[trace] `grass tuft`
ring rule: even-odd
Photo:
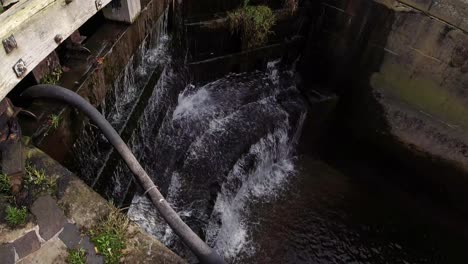
[[[53,178],[46,175],[44,170],[39,170],[31,165],[27,165],[26,168],[26,182],[28,186],[32,187],[33,190],[37,193],[41,193],[45,192],[51,194],[55,191],[56,187],[56,182]]]
[[[56,130],[59,126],[61,121],[61,119],[60,115],[52,114],[51,114],[48,121],[52,128]]]
[[[6,215],[5,219],[7,222],[11,227],[15,227],[23,225],[26,223],[27,213],[27,209],[24,207],[18,208],[10,206],[7,206],[6,211]]]
[[[80,248],[80,249],[71,250],[70,249],[69,254],[66,260],[66,263],[71,264],[86,264],[86,253],[84,249]]]
[[[268,41],[268,37],[274,33],[270,30],[276,22],[275,16],[270,8],[262,5],[258,6],[249,6],[246,0],[243,7],[228,13],[228,18],[230,29],[232,33],[240,32],[243,48],[251,49],[262,46]]]
[[[45,84],[51,84],[53,85],[58,84],[59,81],[63,73],[64,72],[60,69],[62,68],[57,68],[48,74],[44,76],[43,77],[40,81],[40,83]]]
[[[90,231],[91,240],[92,240],[99,254],[103,256],[106,264],[115,264],[119,263],[126,245],[127,229],[129,222],[128,218],[124,215],[120,213],[119,209],[116,208],[112,208],[110,214],[104,219],[95,227]]]

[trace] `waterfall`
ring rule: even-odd
[[[305,116],[305,106],[294,84],[291,72],[279,70],[278,62],[271,62],[267,71],[242,74],[231,74],[214,82],[199,86],[188,83],[179,83],[176,90],[181,92],[177,95],[172,94],[173,104],[167,107],[159,129],[147,129],[145,144],[141,145],[145,151],[137,150],[145,167],[165,195],[168,201],[188,224],[212,246],[230,260],[238,259],[239,255],[253,254],[256,246],[249,239],[251,225],[245,221],[251,207],[263,201],[271,201],[282,189],[285,182],[294,175],[294,150]],[[170,247],[190,260],[193,256],[188,252],[158,214],[151,203],[146,197],[136,194],[129,209],[129,217],[141,226],[149,233],[157,237]],[[157,110],[149,109],[149,117],[162,115]],[[168,89],[163,85],[155,89],[156,95]],[[142,118],[142,123],[149,122],[154,125],[153,119]],[[169,79],[174,78],[179,79],[177,75],[164,75]],[[170,89],[174,88],[174,80]]]
[[[153,29],[153,33],[143,41],[138,50],[129,60],[127,64],[114,82],[113,86],[99,107],[101,112],[111,124],[129,144],[131,149],[136,151],[140,148],[132,132],[134,128],[131,124],[133,116],[138,116],[141,107],[140,103],[144,99],[145,90],[154,88],[147,87],[153,75],[163,70],[168,60],[168,48],[169,38],[167,30],[168,20],[168,9],[164,14],[160,17]],[[128,176],[128,170],[116,154],[112,147],[97,128],[87,123],[84,130],[73,147],[74,156],[72,163],[73,170],[88,184],[97,190],[107,198],[113,200],[118,204],[122,204],[133,177]]]

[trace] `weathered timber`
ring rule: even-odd
[[[59,45],[56,40],[56,36],[59,35],[64,39],[68,37],[84,23],[101,9],[108,4],[111,0],[86,0],[74,1],[67,3],[63,0],[26,0],[18,3],[0,15],[0,38],[2,41],[13,35],[17,45],[18,46],[8,53],[4,48],[0,48],[0,98],[4,98],[15,86],[15,85],[31,71]],[[22,61],[23,65],[17,64]]]
[[[141,4],[139,0],[115,0],[103,10],[104,15],[107,19],[121,22],[132,23],[136,18],[139,14],[141,10]]]

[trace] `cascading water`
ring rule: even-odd
[[[159,22],[152,40],[148,39],[115,82],[114,89],[101,107],[102,112],[127,142],[139,161],[186,223],[231,263],[432,263],[467,263],[468,257],[464,252],[468,241],[457,232],[447,232],[437,221],[450,222],[453,218],[431,220],[435,215],[445,217],[447,211],[435,211],[409,199],[407,195],[392,189],[387,182],[378,182],[384,173],[393,178],[391,166],[379,164],[377,170],[366,154],[360,154],[361,145],[353,146],[346,154],[340,154],[349,139],[332,138],[327,147],[332,154],[328,161],[341,171],[307,154],[296,155],[295,150],[308,109],[295,86],[294,72],[283,70],[279,62],[269,62],[267,71],[228,75],[216,81],[203,85],[191,85],[187,70],[170,56],[166,31],[167,12]],[[77,171],[93,187],[120,205],[127,194],[133,198],[128,214],[130,218],[190,262],[196,261],[158,214],[151,202],[140,193],[129,191],[133,175],[96,128],[90,125],[75,147]],[[370,184],[357,181],[365,177],[370,178]],[[156,71],[158,81],[152,84]]]
[[[101,112],[122,137],[129,142],[130,148],[135,152],[139,147],[133,136],[126,136],[125,133],[133,135],[132,131],[128,132],[133,115],[138,115],[139,109],[139,104],[152,77],[159,69],[163,69],[169,58],[167,50],[169,41],[167,30],[168,18],[168,9],[157,22],[153,30],[153,34],[143,41],[138,51],[132,56],[122,72],[116,79],[112,89],[100,106]],[[118,157],[111,146],[96,127],[88,124],[83,133],[78,139],[74,146],[74,159],[72,163],[75,171],[92,187],[99,190],[106,197],[113,200],[118,204],[122,203],[131,185],[132,177],[128,177],[128,169]],[[112,167],[108,173],[109,167]]]
[[[255,246],[249,241],[250,225],[244,221],[249,213],[250,207],[265,200],[271,200],[294,172],[294,149],[305,115],[305,106],[293,83],[290,72],[278,73],[277,61],[269,64],[269,73],[258,72],[247,74],[232,74],[214,82],[202,86],[186,85],[184,90],[178,95],[176,105],[168,108],[157,135],[147,134],[146,137],[154,139],[148,146],[152,146],[145,159],[146,168],[171,203],[186,222],[229,260],[237,259],[239,255],[253,254]],[[130,218],[142,226],[150,233],[163,240],[166,244],[185,256],[190,255],[165,224],[146,197],[135,195],[129,211]]]

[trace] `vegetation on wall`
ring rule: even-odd
[[[40,170],[30,164],[26,165],[26,174],[25,181],[26,185],[25,187],[30,193],[33,197],[37,197],[42,194],[47,194],[54,195],[56,188],[56,181],[53,177],[46,175],[45,170]]]
[[[95,244],[98,254],[102,255],[106,264],[115,264],[120,263],[120,260],[123,254],[123,250],[126,248],[127,228],[129,224],[128,218],[124,215],[116,208],[111,208],[109,215],[90,231],[91,240]]]
[[[254,6],[249,5],[249,1],[245,0],[244,6],[228,13],[228,18],[230,29],[232,33],[240,33],[243,48],[251,49],[263,45],[268,41],[268,37],[272,34],[271,27],[275,24],[276,20],[275,16],[270,8],[264,5]]]
[[[51,114],[50,116],[49,114],[49,118],[48,122],[52,128],[56,130],[57,128],[58,130],[59,124],[60,126],[61,119],[60,115],[56,114]]]
[[[25,224],[27,219],[27,211],[26,207],[23,207],[19,208],[8,205],[5,211],[6,215],[5,220],[6,218],[7,223],[12,227],[20,226]]]
[[[40,83],[45,84],[49,84],[53,85],[58,84],[59,81],[63,73],[64,72],[60,69],[62,68],[56,68],[56,69],[49,73],[44,76],[43,77],[40,82]]]
[[[86,264],[86,253],[84,249],[81,248],[79,249],[70,250],[67,258],[66,261],[69,264]]]

